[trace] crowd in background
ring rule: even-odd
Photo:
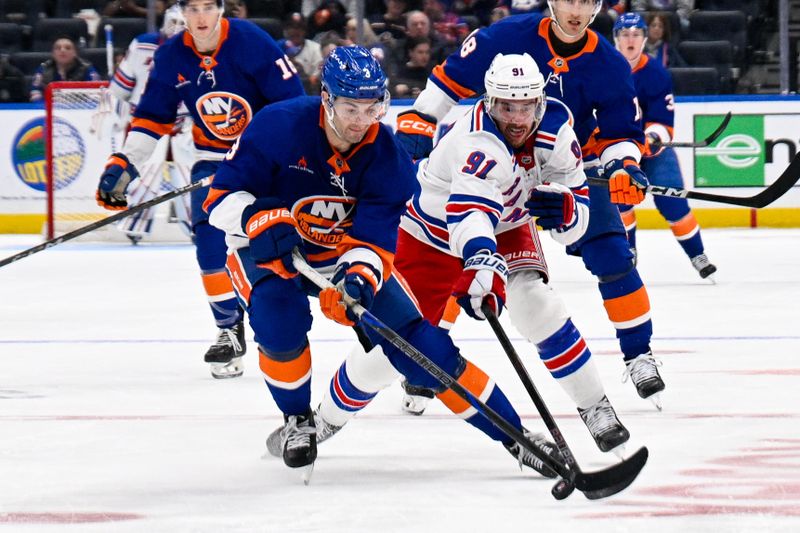
[[[109,79],[99,53],[91,57],[81,57],[104,46],[102,27],[106,18],[146,18],[146,0],[0,0],[6,23],[0,23],[0,102],[39,101],[44,87],[51,80],[82,80]],[[378,59],[389,76],[392,96],[396,98],[413,98],[421,91],[432,68],[457,48],[471,31],[513,14],[533,12],[548,13],[546,0],[365,0],[360,42]],[[225,0],[226,16],[251,19],[269,31],[296,65],[308,93],[319,93],[318,75],[323,60],[333,47],[359,42],[355,0]],[[686,33],[695,5],[695,0],[627,0],[612,7],[606,4],[591,27],[611,40],[611,27],[618,14],[630,10],[645,12],[649,27],[646,51],[668,67],[684,67],[686,63],[679,53],[677,45],[681,35]],[[53,17],[78,18],[86,22],[86,37],[57,34],[52,40],[51,57],[37,65],[14,59],[25,55],[26,45],[40,20]],[[28,39],[22,30],[20,46],[13,46],[12,37],[2,38],[2,27],[16,25],[28,31]],[[156,0],[157,15],[161,15],[175,0]],[[118,61],[128,43],[115,40]],[[22,13],[10,12],[8,5],[18,2]]]

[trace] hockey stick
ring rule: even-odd
[[[350,308],[364,324],[395,346],[437,380],[471,405],[509,437],[549,466],[562,477],[556,486],[563,485],[569,489],[561,489],[557,497],[555,487],[552,494],[559,499],[567,497],[573,488],[577,488],[586,494],[588,499],[598,499],[617,493],[633,481],[633,477],[623,486],[616,488],[620,483],[621,471],[627,471],[637,460],[641,463],[636,470],[637,474],[647,459],[647,450],[643,449],[625,462],[602,471],[591,473],[586,473],[571,469],[567,465],[548,456],[535,447],[520,431],[480,400],[476,398],[452,377],[397,333],[383,323],[358,303],[351,303]],[[293,264],[300,273],[321,289],[332,287],[331,283],[308,264],[296,249],[293,253]]]
[[[648,185],[644,192],[656,195],[669,197],[701,200],[753,208],[762,208],[772,203],[791,189],[800,179],[800,153],[798,153],[778,179],[756,195],[749,197],[737,197],[670,187],[654,185]],[[590,185],[608,186],[608,179],[591,177],[587,179]]]
[[[580,468],[573,454],[550,412],[536,388],[512,344],[490,306],[485,301],[481,308],[536,407],[546,426],[552,435],[567,466],[574,474],[572,481],[575,487],[582,491],[588,499],[601,499],[620,492],[632,483],[646,463],[648,456],[648,449],[643,447],[622,462],[606,469],[592,473],[584,473]],[[572,488],[564,485],[571,480],[565,479],[559,481],[552,489],[553,496],[557,499],[562,499],[569,495]]]
[[[732,116],[731,112],[728,112],[725,116],[722,122],[718,127],[718,128],[702,141],[696,142],[671,142],[663,143],[663,146],[675,148],[700,148],[708,146],[716,140],[726,128]]]
[[[0,261],[0,268],[46,249],[57,245],[113,223],[119,220],[182,195],[209,185],[213,178],[210,176],[162,195],[100,220],[77,229],[6,258]]]
[[[110,24],[105,24],[104,28],[105,36],[105,48],[106,58],[107,74],[108,80],[112,78],[114,70],[114,60],[113,37],[113,26]]]

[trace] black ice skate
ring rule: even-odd
[[[310,409],[305,415],[284,415],[285,423],[280,432],[281,440],[282,456],[285,464],[291,468],[303,468],[303,480],[305,484],[309,484],[314,462],[317,456],[316,433],[313,413]]]
[[[655,359],[651,352],[639,355],[635,358],[625,362],[626,368],[623,373],[622,381],[626,382],[629,375],[636,389],[638,394],[641,398],[650,400],[658,410],[662,409],[660,394],[665,388],[665,384],[658,371],[657,367],[661,365],[661,362]]]
[[[222,379],[238,377],[243,374],[243,356],[246,352],[245,336],[245,330],[243,322],[239,321],[230,328],[221,328],[214,344],[209,348],[204,357],[205,362],[210,363],[212,376],[217,379]]]
[[[329,423],[324,420],[319,413],[319,406],[314,412],[314,418],[316,429],[316,440],[317,446],[330,438],[338,432],[344,426],[337,426]],[[284,426],[280,426],[273,431],[268,437],[266,443],[268,453],[273,456],[278,457],[282,456],[282,445],[281,432]]]
[[[549,466],[544,464],[542,460],[516,442],[504,445],[511,455],[517,458],[521,469],[523,465],[533,469],[546,478],[555,478],[559,475]],[[556,445],[550,442],[540,433],[534,433],[524,430],[525,437],[536,447],[548,456],[558,461],[562,461],[560,454],[557,450]]]
[[[578,408],[578,412],[586,425],[600,450],[604,452],[613,451],[621,453],[622,449],[616,450],[628,440],[630,436],[628,431],[621,423],[618,419],[616,414],[607,397],[605,395],[602,399],[587,409]]]
[[[401,385],[405,392],[403,397],[402,408],[404,412],[418,416],[423,414],[430,400],[434,398],[434,390],[416,386],[409,384],[405,379],[401,381]]]
[[[717,271],[716,266],[710,262],[704,253],[691,258],[691,262],[693,266],[698,272],[702,279],[709,279],[713,283],[715,282],[713,277],[709,277]]]

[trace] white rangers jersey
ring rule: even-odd
[[[463,257],[464,245],[476,238],[488,238],[496,242],[495,236],[530,221],[529,210],[524,206],[533,188],[544,183],[559,184],[569,188],[575,197],[576,215],[568,226],[551,231],[551,235],[561,244],[571,244],[582,236],[588,224],[588,190],[581,157],[581,151],[571,124],[571,116],[565,104],[548,97],[546,112],[540,124],[522,148],[515,150],[508,144],[486,111],[482,100],[473,106],[469,112],[455,122],[452,127],[440,140],[428,158],[420,163],[417,177],[421,188],[409,203],[408,208],[401,221],[401,227],[414,237],[452,255]]]
[[[141,34],[131,42],[123,59],[115,71],[110,87],[112,93],[120,99],[129,103],[133,110],[138,103],[143,92],[152,66],[153,58],[156,50],[163,40],[159,32]]]

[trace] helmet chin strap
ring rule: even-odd
[[[328,93],[328,98],[324,99],[323,107],[325,111],[326,121],[331,128],[334,134],[342,141],[346,141],[337,128],[333,120],[335,112],[333,108],[333,98],[335,98]]]

